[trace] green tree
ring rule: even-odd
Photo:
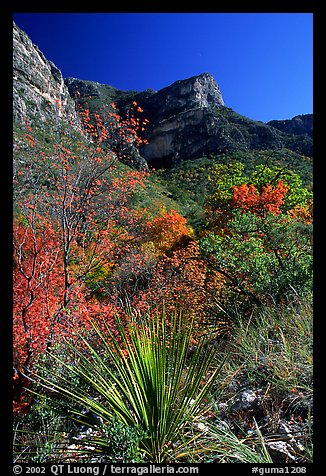
[[[312,272],[312,225],[295,220],[284,214],[275,215],[269,212],[263,217],[250,212],[235,210],[232,219],[227,222],[227,233],[219,234],[213,231],[207,234],[200,242],[201,249],[213,268],[217,270],[226,277],[231,292],[244,297],[252,303],[259,304],[269,300],[277,303],[291,293],[301,294],[311,286]]]
[[[298,174],[283,167],[268,167],[263,164],[255,166],[255,171],[249,176],[249,182],[256,186],[258,190],[261,190],[264,185],[269,184],[275,187],[280,180],[289,188],[284,198],[283,211],[287,211],[297,206],[305,206],[308,201],[312,199],[312,192],[303,186],[302,180]]]
[[[232,215],[232,210],[234,206],[234,194],[235,188],[246,185],[256,188],[258,194],[263,193],[266,186],[276,190],[281,182],[286,189],[286,193],[282,199],[282,205],[279,210],[283,213],[287,212],[295,207],[308,207],[312,199],[312,192],[305,188],[299,175],[283,167],[275,166],[269,167],[264,164],[257,165],[252,173],[248,176],[244,176],[244,165],[238,162],[227,164],[215,164],[212,172],[209,177],[213,189],[212,193],[207,196],[205,203],[205,208],[208,226],[216,227],[223,227]]]

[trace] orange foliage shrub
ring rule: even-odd
[[[159,255],[164,253],[167,251],[184,236],[189,234],[189,230],[186,224],[187,222],[185,218],[175,211],[173,209],[169,212],[164,211],[162,215],[153,219],[152,221],[147,223],[147,233],[148,239],[154,243],[155,249]]]
[[[160,308],[164,307],[167,315],[176,311],[181,311],[183,316],[198,316],[203,315],[206,295],[205,285],[206,267],[204,262],[200,257],[198,244],[192,240],[186,246],[178,247],[168,256],[163,256],[154,267],[148,290],[141,293],[138,299],[134,303],[135,307],[141,310]]]
[[[313,207],[311,202],[308,202],[307,206],[297,205],[294,208],[288,212],[288,214],[292,219],[300,221],[308,225],[309,225],[313,223]]]

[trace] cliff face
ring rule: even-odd
[[[18,26],[14,23],[13,28],[13,116],[14,120],[21,121],[32,115],[43,121],[55,117],[67,121],[71,121],[79,127],[79,121],[75,109],[75,104],[64,82],[61,72],[52,62],[48,61],[40,50]]]
[[[143,97],[139,97],[139,101],[149,122],[149,127],[145,135],[149,143],[141,149],[141,153],[148,162],[163,162],[167,164],[170,162],[202,155],[205,151],[209,151],[207,140],[213,124],[213,112],[223,107],[224,103],[221,92],[214,78],[209,73],[205,73],[187,79],[177,81],[171,85],[155,93]]]
[[[187,158],[199,157],[206,152],[216,151],[217,145],[216,140],[208,140],[215,134],[214,123],[214,115],[219,108],[223,108],[224,104],[221,92],[214,78],[208,72],[203,74],[175,82],[171,85],[158,91],[148,90],[142,92],[118,90],[110,86],[88,81],[84,81],[73,78],[65,78],[70,94],[80,102],[87,100],[88,107],[94,112],[99,110],[99,104],[108,106],[113,100],[122,114],[134,100],[140,105],[144,112],[144,116],[149,120],[149,126],[143,137],[148,140],[149,144],[142,147],[140,151],[142,156],[149,163],[167,166],[172,162]]]
[[[286,148],[312,157],[312,137],[303,133],[303,128],[297,128],[296,137],[291,132],[288,124],[286,129],[281,127],[273,121],[267,124],[252,120],[239,114],[225,106],[220,90],[214,78],[208,72],[204,74],[174,83],[170,86],[152,94],[139,95],[139,102],[149,120],[149,127],[145,134],[148,144],[141,149],[141,153],[148,162],[156,166],[164,166],[184,160],[233,151],[242,151]],[[296,125],[302,125],[302,121],[296,121]],[[288,121],[293,125],[293,121]],[[309,123],[308,119],[305,124]]]
[[[189,110],[193,110],[224,106],[224,103],[221,92],[214,78],[209,73],[205,73],[188,79],[179,80],[168,86],[142,99],[142,105],[149,112],[151,119],[156,122],[175,116],[180,113],[183,114]]]
[[[78,90],[78,97],[81,102],[87,100],[88,105],[94,112],[98,112],[101,105],[109,105],[113,100],[122,115],[135,100],[142,108],[145,116],[150,122],[144,134],[149,144],[142,147],[140,152],[149,164],[160,167],[165,167],[183,160],[194,159],[199,157],[233,151],[265,150],[269,149],[274,150],[286,148],[312,157],[312,138],[301,126],[304,119],[285,121],[285,126],[277,121],[272,121],[267,124],[245,117],[225,106],[221,92],[214,78],[208,72],[201,75],[178,81],[158,91],[148,90],[142,92],[132,91],[122,91],[102,84],[70,78],[65,80],[71,94],[74,98]],[[304,121],[308,128],[310,119]],[[296,125],[296,135],[293,134],[293,129]]]

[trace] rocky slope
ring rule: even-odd
[[[13,118],[19,122],[24,120],[28,117],[35,116],[43,122],[45,122],[49,119],[58,118],[66,121],[70,121],[79,127],[79,120],[76,113],[75,104],[69,93],[62,76],[61,72],[52,62],[47,60],[43,54],[39,49],[21,29],[14,22],[13,29]]]
[[[306,114],[304,115],[299,115],[287,120],[273,120],[267,123],[269,125],[279,130],[289,134],[300,135],[305,134],[312,138],[313,134],[313,114]]]

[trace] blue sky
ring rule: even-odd
[[[109,84],[119,89],[140,91],[150,88],[158,90],[171,84],[176,80],[183,79],[205,72],[211,73],[219,85],[226,105],[249,118],[266,122],[273,119],[289,119],[297,114],[313,113],[313,13],[16,13],[13,20],[23,29],[49,60],[53,61],[65,77],[69,76]]]

